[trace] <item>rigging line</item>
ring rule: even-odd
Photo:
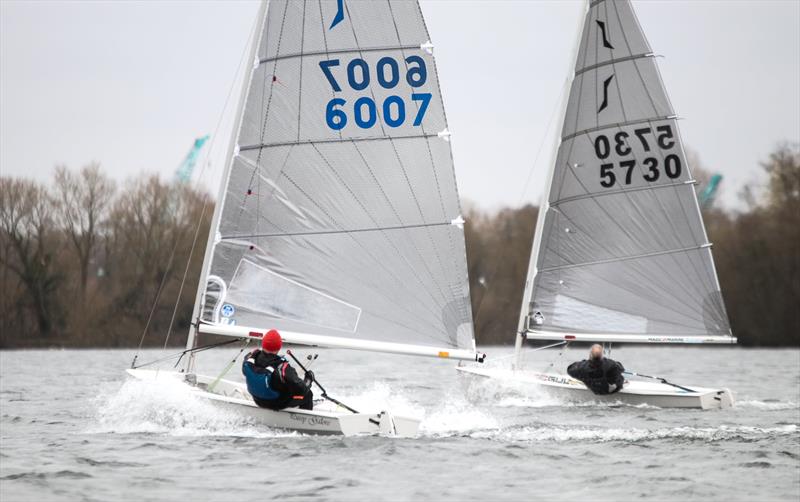
[[[251,339],[249,338],[245,338],[239,352],[235,356],[225,367],[219,375],[214,379],[212,383],[208,385],[208,391],[213,393],[213,391],[219,383],[230,370],[234,365],[241,354],[243,353],[250,343]]]
[[[301,122],[302,100],[303,78],[303,58],[305,35],[306,9],[308,0],[303,0],[303,11],[301,27],[301,33],[299,63],[298,92],[297,123],[297,141],[300,141],[301,133]]]
[[[243,235],[223,235],[220,240],[231,240],[237,239],[260,238],[283,237],[342,234],[361,233],[366,232],[409,229],[444,226],[451,226],[452,222],[436,222],[438,223],[416,224],[367,228],[330,230],[295,232],[279,233],[267,233]]]
[[[132,363],[131,369],[136,369],[155,364],[171,359],[177,356],[180,357],[174,366],[176,368],[181,359],[186,353],[201,352],[213,348],[233,343],[238,340],[238,338],[234,338],[223,342],[219,342],[205,346],[197,347],[191,349],[187,349],[146,363],[141,364],[137,366]]]
[[[532,179],[532,176],[535,171],[545,144],[546,143],[555,118],[559,111],[570,85],[572,78],[567,78],[562,86],[560,94],[554,105],[547,123],[546,130],[541,140],[527,177],[517,202],[517,207],[521,204],[527,192],[528,187]],[[474,317],[476,322],[484,306],[483,295],[481,300],[477,307]],[[500,266],[500,262],[496,260],[490,277],[492,280],[497,273]],[[537,211],[543,210],[541,203]],[[544,194],[543,200],[549,195]],[[554,163],[558,159],[552,159]],[[536,227],[534,223],[534,233]]]
[[[223,106],[218,117],[206,157],[206,162],[202,164],[199,174],[195,179],[195,185],[192,189],[197,190],[201,182],[204,178],[204,174],[207,168],[210,163],[209,158],[211,152],[217,143],[217,136],[230,101],[239,74],[242,69],[250,44],[255,36],[255,32],[258,25],[258,18],[253,23],[247,43],[246,43],[227,93]],[[199,237],[200,229],[208,208],[210,197],[203,197],[203,202],[190,249],[187,259],[179,289],[175,302],[163,348],[166,348],[171,334],[182,294],[188,275],[191,262]],[[198,284],[198,288],[205,286]]]
[[[638,65],[634,65],[637,74],[644,90],[647,95],[655,114],[657,110],[656,104]],[[675,197],[679,205],[685,221],[690,223],[690,219],[684,207],[677,186],[674,190]],[[674,112],[664,85],[660,78],[660,74],[658,72],[658,67],[654,61],[653,65],[657,75],[659,75],[659,82],[669,105],[670,111]],[[668,219],[673,238],[677,241],[680,241],[680,235],[673,219]],[[657,202],[660,209],[666,213],[666,209],[660,199],[657,197],[655,192],[651,192],[653,199]],[[629,40],[624,30],[621,30],[622,36],[628,51],[632,52]],[[613,8],[616,18],[622,27],[622,22],[620,17],[619,10],[615,3]],[[694,261],[689,260],[693,271],[696,276],[701,276]],[[705,297],[705,291],[698,290],[696,286],[690,288],[701,297]],[[682,141],[680,137],[676,137],[676,144],[680,146],[679,153],[682,153]],[[663,163],[665,156],[660,149],[659,154]],[[680,263],[673,256],[673,260],[678,267],[680,267]],[[641,165],[639,171],[644,174],[643,165]],[[708,280],[708,270],[705,269],[706,277]],[[694,193],[694,189],[692,186],[692,196],[696,197]],[[635,20],[636,18],[635,12],[631,11]],[[619,84],[617,81],[616,85],[619,93]],[[603,5],[608,10],[608,3]],[[623,119],[625,117],[624,106],[623,108]],[[681,288],[686,290],[685,286],[681,285]],[[700,218],[701,224],[703,219]],[[689,172],[687,165],[687,173]],[[622,105],[622,100],[619,101]],[[643,30],[642,35],[644,39]],[[686,158],[684,154],[683,158]],[[677,124],[676,131],[677,132]]]
[[[545,143],[547,139],[554,120],[559,110],[565,96],[571,80],[569,77],[562,87],[559,98],[555,103],[548,120],[545,133],[540,143],[531,168],[528,173],[528,176],[524,184],[517,203],[518,206],[525,197],[529,185],[532,179],[532,176],[536,168]],[[552,159],[554,163],[558,160],[556,159]]]

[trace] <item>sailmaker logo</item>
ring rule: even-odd
[[[344,20],[344,0],[337,0],[337,12],[331,24],[329,29],[333,29],[337,24]]]

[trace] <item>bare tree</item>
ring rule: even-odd
[[[75,251],[78,262],[80,300],[85,303],[90,264],[98,246],[100,226],[115,192],[115,183],[101,172],[99,164],[91,163],[81,169],[79,173],[75,173],[63,166],[58,166],[55,171],[55,186],[58,205],[58,222],[68,237]]]
[[[28,297],[28,304],[36,319],[40,336],[47,337],[53,332],[60,317],[58,302],[55,294],[57,290],[61,277],[55,266],[54,259],[54,244],[53,201],[42,186],[31,180],[0,178],[0,235],[3,241],[3,247],[11,251],[0,256],[3,265],[16,274],[24,286]]]

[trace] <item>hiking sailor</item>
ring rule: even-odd
[[[567,370],[568,374],[572,377],[583,382],[589,390],[598,395],[612,394],[621,390],[623,386],[624,382],[623,372],[625,371],[621,363],[604,357],[604,350],[602,346],[598,344],[593,344],[590,350],[590,356],[589,360],[584,360],[570,364]]]
[[[270,330],[262,338],[261,349],[257,349],[246,356],[242,368],[246,381],[248,390],[256,404],[261,407],[276,410],[293,407],[309,410],[313,409],[313,395],[310,388],[314,378],[312,371],[306,372],[302,381],[298,376],[294,368],[290,366],[286,359],[278,355],[282,345],[282,340],[277,330]]]

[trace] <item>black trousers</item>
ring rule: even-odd
[[[301,396],[283,396],[275,400],[264,400],[253,396],[253,399],[258,406],[264,408],[271,409],[276,411],[291,407],[297,407],[306,410],[313,410],[313,392],[309,389]]]

